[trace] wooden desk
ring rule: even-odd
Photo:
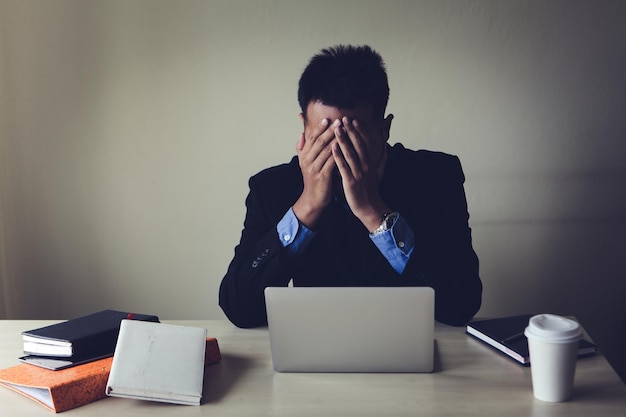
[[[68,416],[200,416],[360,416],[505,416],[604,416],[626,416],[626,388],[602,355],[579,360],[576,374],[574,398],[567,403],[545,403],[533,398],[531,384],[530,369],[522,367],[493,351],[481,343],[464,334],[464,329],[440,325],[436,326],[436,371],[431,374],[289,374],[275,373],[272,369],[267,329],[239,329],[225,321],[169,321],[173,323],[207,328],[209,335],[217,337],[223,357],[222,363],[206,367],[203,402],[201,406],[182,406],[117,398],[107,398],[64,413]],[[22,350],[21,331],[53,323],[49,321],[0,321],[0,369],[16,365]],[[50,417],[51,413],[40,405],[0,386],[0,417],[43,416]]]

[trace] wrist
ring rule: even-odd
[[[360,215],[359,218],[368,231],[371,233],[379,227],[384,219],[385,215],[392,212],[393,210],[386,206],[382,206],[378,208],[370,210],[366,213]]]
[[[296,201],[292,207],[292,211],[300,223],[309,229],[313,231],[324,209],[324,206],[322,206],[311,204],[304,199],[301,198]]]

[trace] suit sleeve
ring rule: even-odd
[[[442,175],[441,194],[433,209],[433,213],[426,222],[419,222],[419,226],[414,227],[415,239],[414,251],[400,278],[421,285],[432,286],[435,290],[435,316],[438,321],[452,325],[464,325],[474,316],[480,307],[482,295],[482,285],[479,275],[479,263],[478,258],[472,246],[471,230],[468,223],[469,217],[464,186],[464,176],[459,159],[455,157],[451,159],[451,163],[447,170],[448,174]]]
[[[292,277],[290,266],[293,262],[294,255],[289,255],[286,249],[280,241],[276,229],[279,220],[289,208],[290,204],[285,203],[284,209],[281,204],[270,207],[264,205],[262,194],[253,177],[250,181],[250,191],[246,200],[246,216],[240,242],[235,248],[235,253],[220,286],[219,301],[221,307],[228,318],[238,327],[255,327],[267,324],[264,296],[264,289],[269,286],[286,286]]]

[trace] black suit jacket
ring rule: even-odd
[[[249,182],[250,191],[246,200],[247,212],[240,241],[220,287],[220,305],[229,319],[238,327],[253,327],[267,324],[263,289],[269,286],[286,286],[292,278],[294,286],[429,286],[435,288],[435,316],[438,321],[454,325],[464,325],[478,310],[481,303],[482,286],[478,272],[478,259],[472,247],[462,169],[458,157],[436,152],[407,150],[400,143],[388,148],[388,159],[380,186],[381,194],[387,205],[404,217],[415,234],[415,248],[405,269],[401,275],[396,272],[369,238],[369,232],[352,213],[339,203],[332,203],[325,211],[317,226],[316,235],[304,254],[295,256],[288,254],[279,239],[276,229],[277,224],[299,197],[304,186],[297,156],[289,163],[266,169],[251,178]]]

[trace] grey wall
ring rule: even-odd
[[[395,114],[392,139],[413,148],[440,150],[460,156],[464,167],[474,240],[485,288],[481,317],[539,311],[577,315],[618,369],[625,369],[622,351],[626,350],[625,264],[626,240],[626,117],[626,2],[622,1],[193,1],[0,1],[0,315],[9,318],[66,318],[106,307],[157,313],[163,318],[221,318],[216,291],[241,231],[248,177],[264,167],[289,160],[301,128],[295,95],[297,80],[308,58],[322,47],[342,42],[373,45],[387,60],[392,93],[388,111]]]

